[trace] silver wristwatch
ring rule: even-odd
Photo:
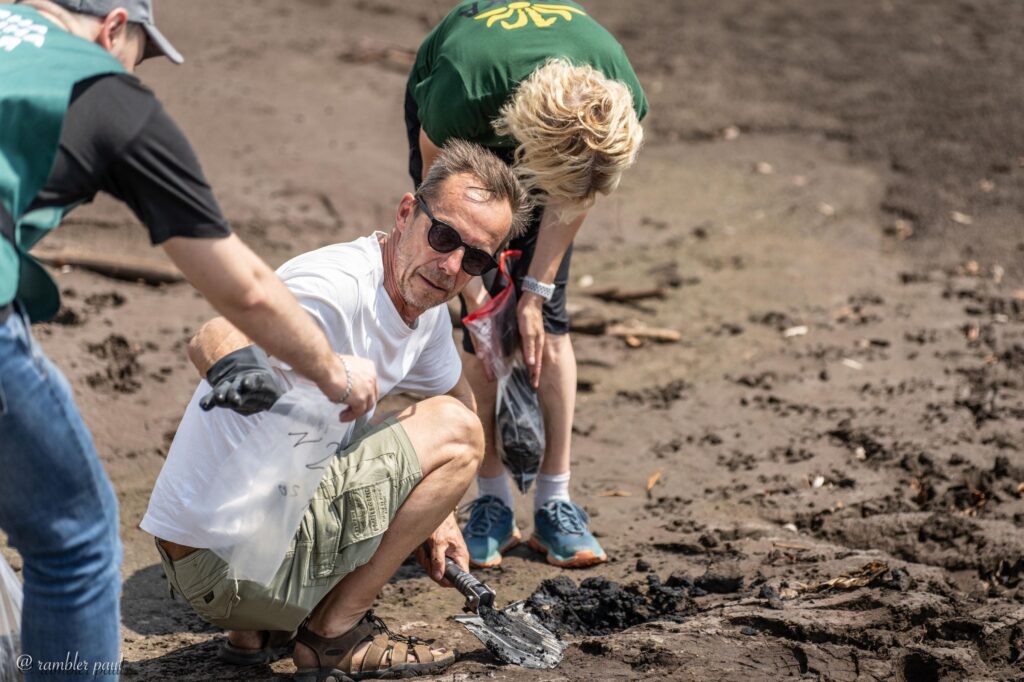
[[[530,276],[525,276],[522,281],[522,289],[538,296],[545,301],[550,301],[554,294],[556,288],[555,284],[542,283]]]

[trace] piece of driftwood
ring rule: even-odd
[[[890,570],[888,564],[882,561],[874,560],[851,572],[842,574],[835,578],[820,582],[810,587],[811,591],[820,591],[831,589],[851,590],[870,585]]]
[[[611,490],[607,490],[597,493],[597,497],[628,497],[632,496],[632,493],[628,491],[615,489]]]
[[[654,487],[660,480],[662,476],[662,470],[658,469],[654,474],[652,474],[649,478],[646,485],[646,492],[650,493]]]
[[[594,335],[604,335],[608,328],[609,324],[608,320],[598,316],[590,314],[573,315],[570,319],[570,331],[581,334]]]
[[[682,336],[679,331],[665,328],[657,328],[642,326],[629,326],[620,324],[608,325],[605,333],[610,336],[626,339],[626,340],[635,339],[640,340],[647,339],[662,343],[672,343],[682,341]]]
[[[629,290],[613,286],[614,287],[591,288],[582,290],[584,294],[594,297],[607,302],[626,303],[655,298],[664,300],[666,293],[663,287],[657,287]]]
[[[184,277],[178,269],[171,264],[149,259],[101,254],[74,249],[65,248],[56,250],[38,250],[31,253],[38,260],[53,267],[73,266],[77,267],[119,280],[135,282],[141,281],[151,285],[170,284],[184,281]]]

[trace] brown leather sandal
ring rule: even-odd
[[[296,641],[310,648],[317,657],[318,669],[298,672],[292,679],[303,682],[346,682],[353,680],[402,678],[439,672],[456,661],[455,651],[450,651],[439,657],[435,656],[427,640],[395,634],[370,610],[350,632],[333,638],[324,638],[302,626],[298,630]],[[352,660],[357,649],[365,642],[370,642],[358,670],[353,670]],[[415,662],[408,662],[408,653],[414,654]]]

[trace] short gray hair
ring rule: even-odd
[[[532,201],[510,167],[492,152],[477,144],[456,139],[447,142],[434,162],[416,193],[417,198],[421,198],[429,205],[437,199],[445,182],[452,176],[466,174],[473,176],[480,184],[480,189],[486,191],[496,200],[508,202],[512,210],[511,228],[499,247],[503,250],[511,239],[519,236],[525,232],[533,206]]]

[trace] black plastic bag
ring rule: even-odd
[[[528,370],[517,361],[509,374],[498,379],[495,428],[497,449],[503,463],[513,477],[520,491],[525,494],[529,489],[539,470],[545,447],[544,424],[537,393],[531,385]]]

